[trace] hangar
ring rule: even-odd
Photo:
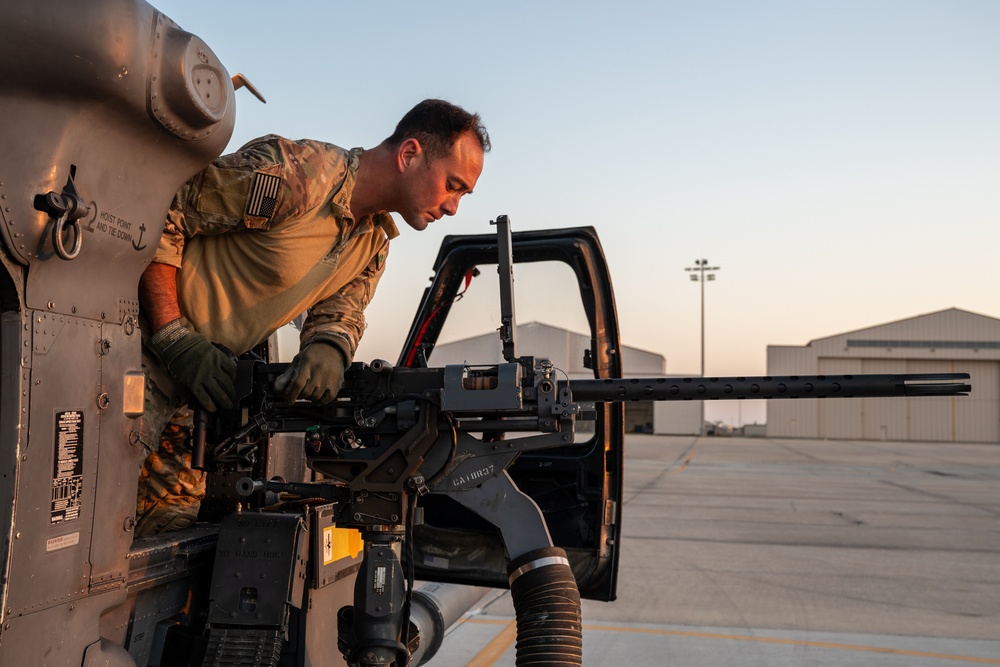
[[[944,310],[811,341],[803,346],[767,346],[767,375],[918,373],[967,372],[971,375],[972,393],[969,397],[940,398],[928,397],[771,401],[767,402],[767,437],[959,442],[1000,442],[1000,319],[954,308]]]

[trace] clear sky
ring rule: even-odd
[[[418,233],[402,226],[369,316],[370,327],[358,357],[395,360],[443,235],[492,232],[489,220],[508,213],[516,230],[589,225],[598,228],[614,279],[623,343],[665,355],[669,373],[698,374],[700,363],[700,291],[684,270],[701,257],[721,268],[706,289],[706,375],[765,375],[767,344],[804,345],[810,340],[952,307],[1000,318],[1000,3],[993,0],[546,2],[287,2],[162,0],[151,3],[211,46],[231,72],[243,72],[268,98],[265,106],[240,90],[233,148],[265,132],[328,141],[345,147],[377,145],[411,105],[426,97],[442,97],[482,114],[494,144],[476,192],[464,199],[458,214]],[[518,321],[544,320],[549,298],[556,313],[559,291],[518,279]],[[764,421],[762,406],[712,403],[708,419]],[[496,323],[486,320],[468,335],[490,331]],[[540,304],[520,310],[532,291]]]

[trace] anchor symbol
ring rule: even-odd
[[[146,248],[145,244],[140,245],[144,231],[146,230],[145,224],[140,224],[139,228],[140,234],[138,240],[133,240],[132,244],[135,251],[140,251]]]

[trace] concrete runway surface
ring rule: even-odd
[[[941,667],[976,664],[1000,666],[1000,445],[629,435],[626,444],[623,542],[617,602],[583,602],[584,665],[717,666],[809,666]],[[515,665],[513,609],[507,591],[495,591],[452,628],[430,665],[437,667],[507,667]]]

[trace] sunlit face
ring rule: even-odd
[[[458,139],[448,155],[429,159],[417,140],[408,139],[401,148],[400,161],[403,176],[402,195],[398,212],[413,229],[422,230],[431,222],[447,215],[456,215],[461,197],[472,192],[482,171],[484,162],[484,152],[478,140],[473,133],[467,132]]]

